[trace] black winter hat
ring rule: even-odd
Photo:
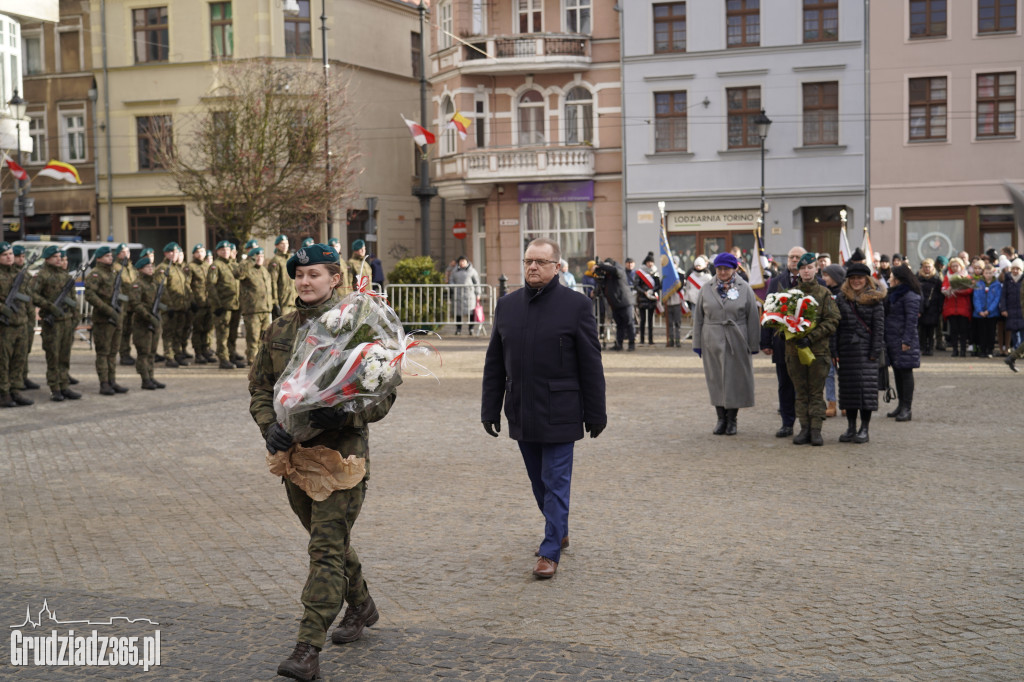
[[[854,250],[848,262],[865,262],[866,260],[865,255],[859,247]],[[846,275],[849,276],[849,271]]]
[[[868,266],[860,262],[853,262],[852,259],[848,263],[846,270],[846,279],[855,276],[871,277],[871,271]]]
[[[652,251],[650,251],[644,259],[642,264],[653,263],[654,263],[654,256]]]

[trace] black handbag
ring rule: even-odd
[[[878,371],[878,390],[882,392],[882,398],[887,404],[896,398],[896,392],[892,386],[890,380],[889,367],[885,355],[885,349],[883,347],[880,359],[880,363]]]

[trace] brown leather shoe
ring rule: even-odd
[[[374,625],[379,619],[379,613],[371,597],[367,597],[363,603],[356,607],[348,606],[340,624],[333,632],[331,638],[334,643],[339,644],[354,642],[359,639],[364,628]]]
[[[568,548],[569,544],[569,537],[567,536],[562,538],[561,543],[561,549],[564,550]],[[539,547],[534,556],[538,557],[540,556],[539,551]]]
[[[538,579],[548,579],[553,577],[557,569],[557,563],[545,557],[539,557],[533,573]]]
[[[299,642],[289,657],[278,666],[277,675],[307,682],[319,678],[319,660],[318,656],[320,649],[310,644],[303,642]]]

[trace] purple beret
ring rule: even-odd
[[[720,253],[715,259],[713,264],[715,268],[721,267],[725,267],[733,269],[737,269],[739,265],[738,259],[730,253]]]

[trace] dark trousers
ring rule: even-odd
[[[616,326],[616,346],[622,347],[624,340],[628,339],[630,344],[635,344],[635,331],[633,310],[632,306],[625,306],[625,307],[613,309],[612,313]]]
[[[952,346],[953,352],[962,357],[966,356],[969,331],[969,324],[970,320],[967,316],[954,315],[947,318],[950,335],[950,345]]]
[[[893,368],[894,380],[900,405],[904,405],[908,408],[912,406],[915,384],[912,368],[906,369],[901,369]]]
[[[919,337],[922,354],[931,354],[933,350],[936,336],[936,325],[932,325],[919,323]]]
[[[781,356],[775,366],[778,384],[778,396],[780,413],[782,420],[783,426],[793,426],[796,420],[795,401],[796,397],[795,390],[792,380],[789,375],[786,362]]]
[[[639,329],[640,343],[643,344],[645,337],[645,325],[647,330],[647,339],[652,344],[654,343],[653,334],[653,324],[655,313],[655,308],[651,307],[639,307]]]
[[[518,442],[531,484],[534,496],[538,506],[545,518],[545,530],[544,539],[539,548],[539,555],[556,562],[560,561],[561,539],[568,536],[568,520],[574,443],[538,443]]]
[[[975,341],[975,351],[983,357],[989,355],[993,355],[996,338],[996,329],[999,319],[991,317],[985,318],[979,317],[974,319],[975,326],[977,334]]]

